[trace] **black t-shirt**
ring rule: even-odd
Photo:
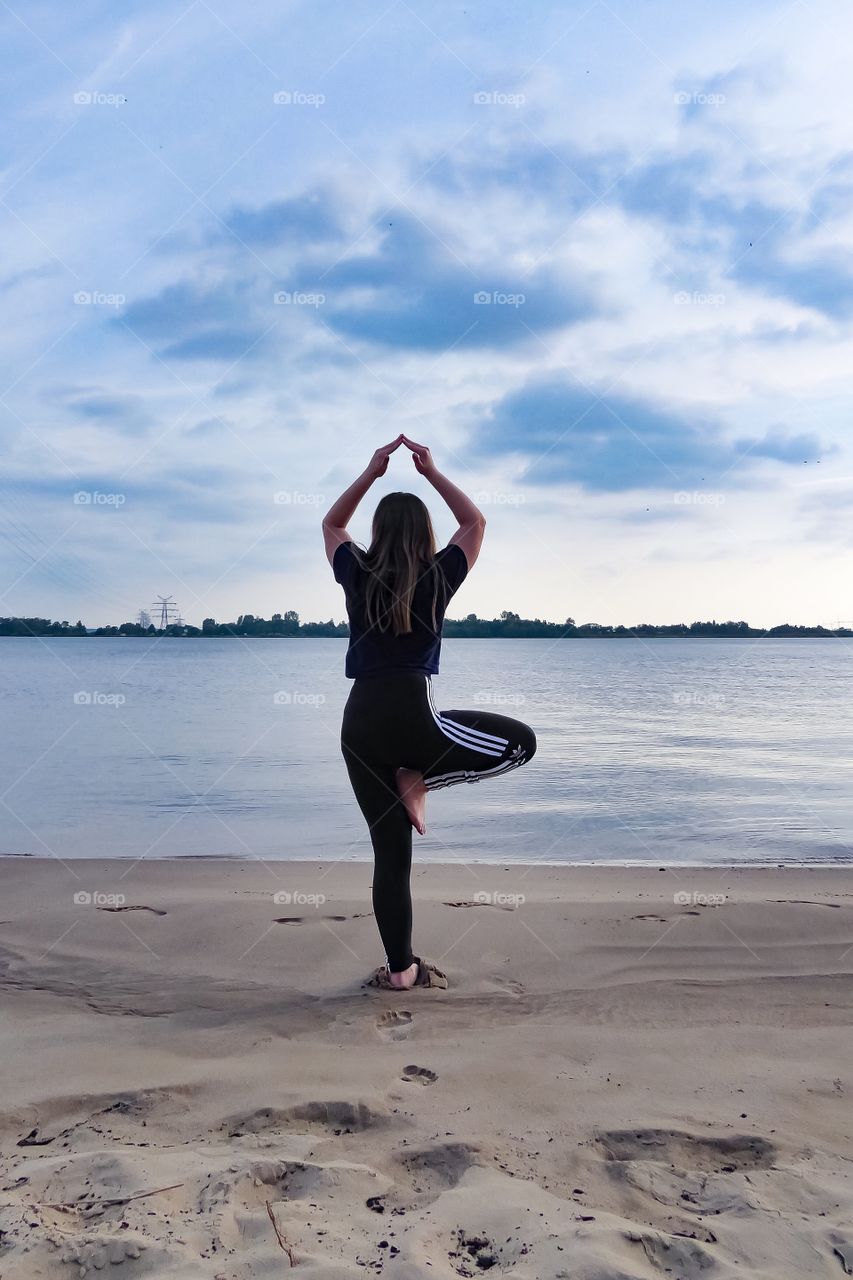
[[[383,631],[367,627],[364,612],[364,588],[368,573],[357,562],[350,542],[343,542],[336,548],[333,559],[333,576],[344,588],[350,628],[350,637],[345,662],[345,676],[351,678],[401,670],[430,674],[438,674],[444,608],[440,592],[436,601],[437,630],[432,629],[432,603],[433,575],[425,570],[416,584],[412,606],[412,633],[395,636],[392,629]],[[467,557],[461,547],[453,542],[437,553],[435,562],[447,583],[447,601],[458,590],[468,573]]]

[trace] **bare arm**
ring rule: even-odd
[[[390,455],[404,439],[401,434],[396,440],[376,450],[368,466],[336,501],[326,514],[322,522],[327,559],[332,565],[335,551],[341,543],[353,540],[346,526],[363,498],[376,479],[386,472]]]
[[[468,496],[437,469],[426,446],[419,445],[403,436],[403,441],[412,451],[416,469],[424,475],[446,502],[460,526],[448,541],[459,545],[465,555],[469,570],[478,558],[484,535],[486,520],[484,515]]]

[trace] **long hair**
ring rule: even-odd
[[[415,588],[421,577],[430,580],[432,597],[432,626],[435,631],[437,624],[436,604],[440,594],[444,604],[445,581],[434,561],[437,549],[434,531],[428,509],[417,495],[406,492],[391,492],[380,499],[373,516],[371,541],[369,549],[353,548],[356,558],[367,572],[364,604],[366,624],[381,631],[393,630],[394,636],[412,633],[412,606]]]

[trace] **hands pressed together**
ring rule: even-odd
[[[376,450],[366,470],[372,479],[384,475],[387,470],[390,456],[402,443],[411,450],[415,468],[421,474],[428,478],[437,470],[428,447],[413,441],[401,433],[396,439]]]

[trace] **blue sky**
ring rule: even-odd
[[[430,445],[439,466],[483,506],[489,526],[481,558],[454,611],[608,622],[746,618],[755,624],[847,621],[853,467],[849,456],[853,311],[853,158],[847,54],[853,19],[829,3],[502,3],[335,2],[47,3],[3,5],[2,272],[0,612],[123,622],[160,595],[173,594],[188,621],[297,609],[303,619],[343,618],[343,600],[322,552],[321,513],[398,430]],[[400,452],[349,526],[363,543],[380,494],[405,487],[428,500],[441,542],[455,527],[449,513]]]

